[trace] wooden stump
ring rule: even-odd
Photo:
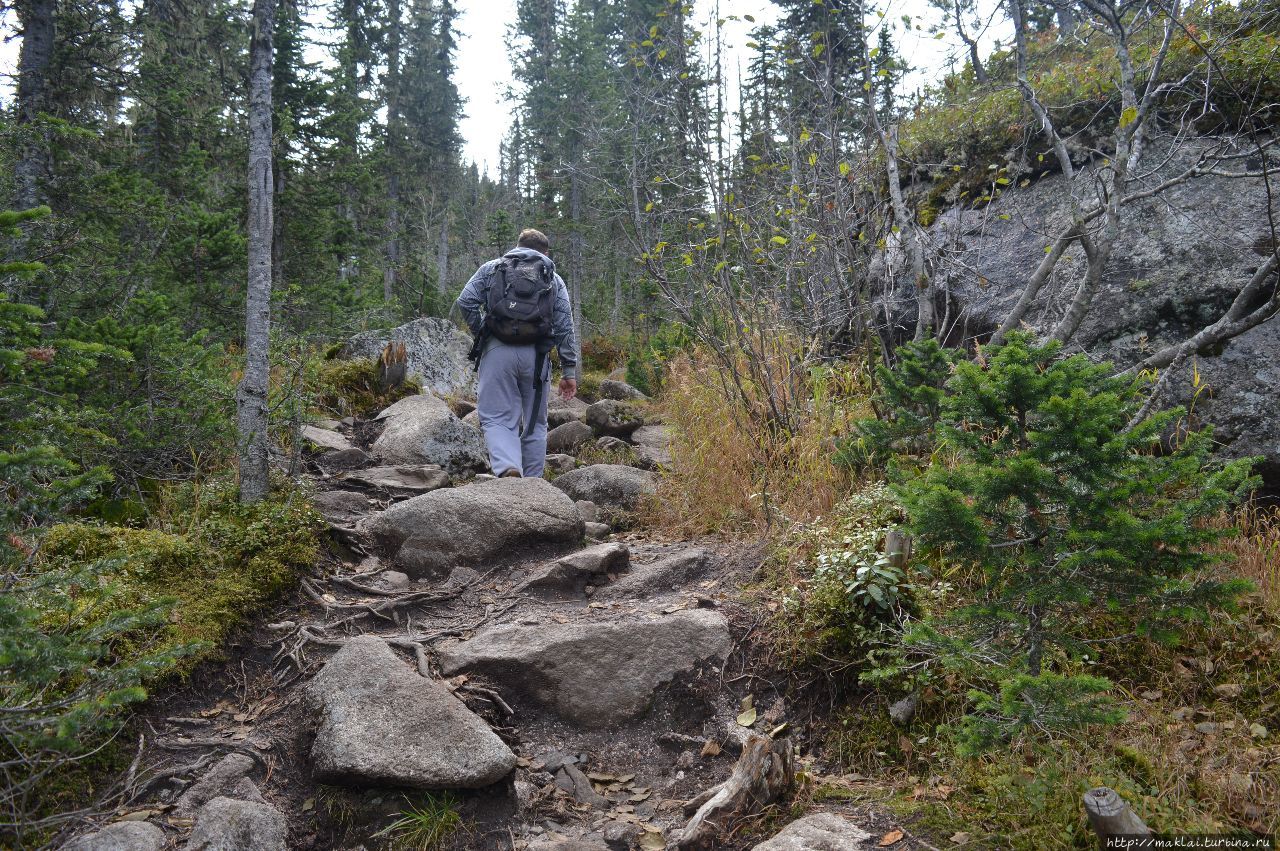
[[[1151,836],[1151,831],[1123,798],[1115,791],[1107,787],[1096,787],[1085,794],[1083,799],[1085,810],[1091,826],[1104,844],[1106,839],[1117,836]]]
[[[789,741],[772,739],[752,734],[748,739],[729,779],[722,784],[706,791],[694,800],[701,804],[672,847],[679,849],[708,849],[720,847],[722,838],[738,820],[761,810],[791,786],[794,780],[793,750]]]
[[[912,550],[912,537],[906,533],[895,529],[886,533],[884,544],[884,551],[890,563],[894,566],[900,568],[905,568],[910,558]]]
[[[378,361],[377,374],[380,390],[384,392],[399,386],[405,381],[407,374],[407,348],[404,342],[390,341],[382,352]]]

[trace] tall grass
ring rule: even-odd
[[[1235,528],[1236,532],[1223,538],[1218,548],[1233,559],[1229,568],[1234,574],[1252,581],[1257,587],[1258,593],[1270,611],[1280,614],[1280,507],[1264,507],[1256,503],[1247,503],[1231,515],[1221,518],[1221,524]]]
[[[660,408],[672,432],[672,469],[660,483],[658,496],[648,508],[649,520],[659,527],[678,534],[754,532],[820,517],[848,493],[851,484],[849,471],[833,462],[835,439],[847,434],[853,420],[870,415],[865,377],[850,363],[806,367],[800,346],[778,348],[774,361],[732,373],[700,348],[676,358],[669,364]],[[779,377],[768,389],[744,376],[764,370]]]

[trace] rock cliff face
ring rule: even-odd
[[[1089,314],[1070,344],[1124,369],[1166,345],[1180,341],[1217,319],[1271,251],[1268,204],[1274,216],[1280,212],[1259,180],[1207,176],[1171,188],[1154,197],[1125,207],[1120,235]],[[932,277],[941,291],[937,316],[946,318],[949,345],[985,340],[1008,314],[1049,244],[1067,220],[1069,184],[1063,176],[1053,174],[1020,189],[1012,188],[981,210],[950,209],[939,216],[928,232],[934,255]],[[1228,456],[1264,455],[1267,459],[1260,468],[1270,491],[1280,491],[1280,319],[1274,319],[1186,363],[1174,378],[1164,400],[1191,408],[1193,422],[1213,424],[1217,441]],[[1077,244],[1067,252],[1024,320],[1042,333],[1052,329],[1068,305],[1086,266],[1083,251]],[[886,300],[902,337],[914,327],[915,308],[910,287],[900,278]],[[1152,186],[1189,164],[1189,154],[1171,160],[1147,179]],[[1076,187],[1091,185],[1086,172],[1077,178]],[[1152,153],[1147,162],[1162,161]]]

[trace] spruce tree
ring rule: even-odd
[[[1026,730],[1057,732],[1119,717],[1105,695],[1107,681],[1078,673],[1075,662],[1091,652],[1084,633],[1101,614],[1129,624],[1137,635],[1175,643],[1183,625],[1226,606],[1249,585],[1241,580],[1220,579],[1203,570],[1215,562],[1212,545],[1221,533],[1204,523],[1251,487],[1250,458],[1216,466],[1209,461],[1209,430],[1182,435],[1173,449],[1162,450],[1162,439],[1181,413],[1175,410],[1153,416],[1135,427],[1126,427],[1142,400],[1139,382],[1113,377],[1109,364],[1093,364],[1084,356],[1061,357],[1058,343],[1039,345],[1026,334],[1012,334],[1003,345],[985,348],[975,360],[959,363],[948,383],[937,429],[945,456],[898,490],[923,549],[972,574],[977,584],[976,601],[927,624],[913,637],[951,662],[970,666],[993,683],[995,693],[974,693],[975,709],[963,729],[964,746],[976,751]]]

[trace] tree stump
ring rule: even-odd
[[[1119,794],[1108,787],[1096,787],[1085,794],[1083,799],[1085,810],[1091,826],[1098,835],[1103,844],[1109,837],[1124,836],[1150,836],[1152,832]]]
[[[906,533],[895,529],[887,532],[885,537],[884,548],[885,554],[892,566],[899,568],[905,568],[910,558],[912,550],[912,537]]]
[[[377,375],[380,390],[384,393],[400,385],[405,381],[407,374],[407,347],[404,342],[390,341],[381,353],[378,364]]]
[[[794,780],[793,750],[789,741],[772,739],[751,734],[729,780],[697,797],[705,799],[674,844],[675,849],[708,849],[721,847],[721,839],[732,827],[735,822],[762,809],[790,787]]]

